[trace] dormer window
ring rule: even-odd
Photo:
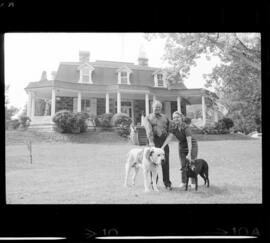
[[[164,87],[164,85],[163,74],[157,74],[157,86],[160,87]]]
[[[166,73],[165,72],[161,70],[158,70],[153,73],[154,77],[154,86],[157,87],[166,87],[166,83],[165,81],[166,77]]]
[[[79,69],[80,73],[79,83],[92,83],[90,84],[94,83],[92,81],[92,72],[94,69],[91,65],[87,64],[84,64],[80,65],[78,69]]]
[[[88,68],[84,68],[83,70],[82,68],[82,82],[89,82],[89,73],[90,75]]]
[[[117,70],[118,76],[118,84],[126,84],[130,85],[130,75],[132,72],[133,71],[126,66],[124,66],[122,67]]]
[[[127,72],[121,72],[121,84],[128,84],[128,76]]]

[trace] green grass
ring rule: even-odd
[[[173,186],[173,191],[166,191],[163,187],[161,172],[159,182],[160,192],[144,193],[142,174],[140,170],[137,179],[137,184],[133,187],[123,188],[124,176],[124,166],[127,152],[135,146],[130,144],[126,141],[108,133],[94,135],[79,139],[81,143],[76,143],[72,140],[52,142],[56,140],[46,140],[40,136],[40,141],[32,136],[33,144],[33,164],[30,164],[28,151],[23,138],[20,143],[14,141],[19,137],[11,139],[11,135],[6,136],[6,198],[8,204],[168,204],[241,203],[262,203],[262,176],[261,141],[256,139],[242,140],[229,139],[221,140],[221,136],[216,141],[199,141],[199,157],[207,160],[210,167],[210,188],[203,187],[203,180],[199,177],[199,187],[197,192],[191,189],[187,192],[182,189],[176,188],[181,179],[179,169],[180,165],[176,142],[170,143],[170,176]],[[87,141],[90,137],[101,139],[98,141]]]
[[[6,145],[13,145],[26,144],[30,139],[34,144],[53,143],[85,143],[90,144],[95,143],[110,143],[114,142],[121,143],[126,143],[127,139],[121,137],[114,132],[103,131],[99,132],[90,132],[78,134],[70,134],[54,132],[41,132],[34,130],[28,130],[24,131],[16,130],[11,130],[5,132],[6,138]]]
[[[85,143],[90,144],[95,143],[110,143],[115,142],[120,143],[124,143],[128,142],[127,139],[123,138],[119,136],[114,132],[100,131],[102,132],[90,132],[79,134],[65,134],[54,132],[41,132],[33,130],[19,131],[21,130],[11,130],[5,132],[6,138],[6,145],[13,145],[26,144],[30,139],[34,143],[40,144],[41,143]],[[255,139],[244,135],[238,134],[214,135],[194,134],[194,135],[198,141],[209,141],[232,140],[255,140]],[[173,140],[176,141],[176,138]]]

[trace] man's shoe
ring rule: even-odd
[[[191,184],[190,187],[193,189],[195,189],[195,184]]]

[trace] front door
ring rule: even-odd
[[[127,114],[128,116],[132,118],[133,117],[132,112],[132,102],[130,101],[121,101],[121,113]],[[117,102],[115,102],[115,107],[117,107]],[[115,113],[117,113],[117,108],[115,108]]]
[[[122,108],[121,106],[121,112],[127,114],[130,118],[132,114],[132,110],[131,107],[127,106],[123,106]]]
[[[132,102],[130,101],[122,101],[121,104],[121,112],[126,114],[130,117],[132,117]]]
[[[87,99],[82,99],[81,102],[81,111],[84,112],[90,113],[91,111],[91,100]]]

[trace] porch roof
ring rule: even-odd
[[[39,88],[41,90],[54,88],[59,89],[63,89],[67,90],[71,92],[77,92],[79,91],[89,93],[115,93],[119,91],[124,93],[137,94],[146,94],[146,93],[157,96],[157,98],[163,98],[174,99],[178,96],[185,98],[191,104],[201,103],[201,96],[203,95],[207,96],[211,95],[218,99],[216,94],[212,92],[205,89],[200,88],[196,89],[175,89],[171,87],[169,90],[167,88],[159,87],[153,87],[138,85],[116,84],[95,84],[75,83],[56,80],[45,80],[47,81],[31,82],[29,83],[25,90],[29,90],[38,92]]]

